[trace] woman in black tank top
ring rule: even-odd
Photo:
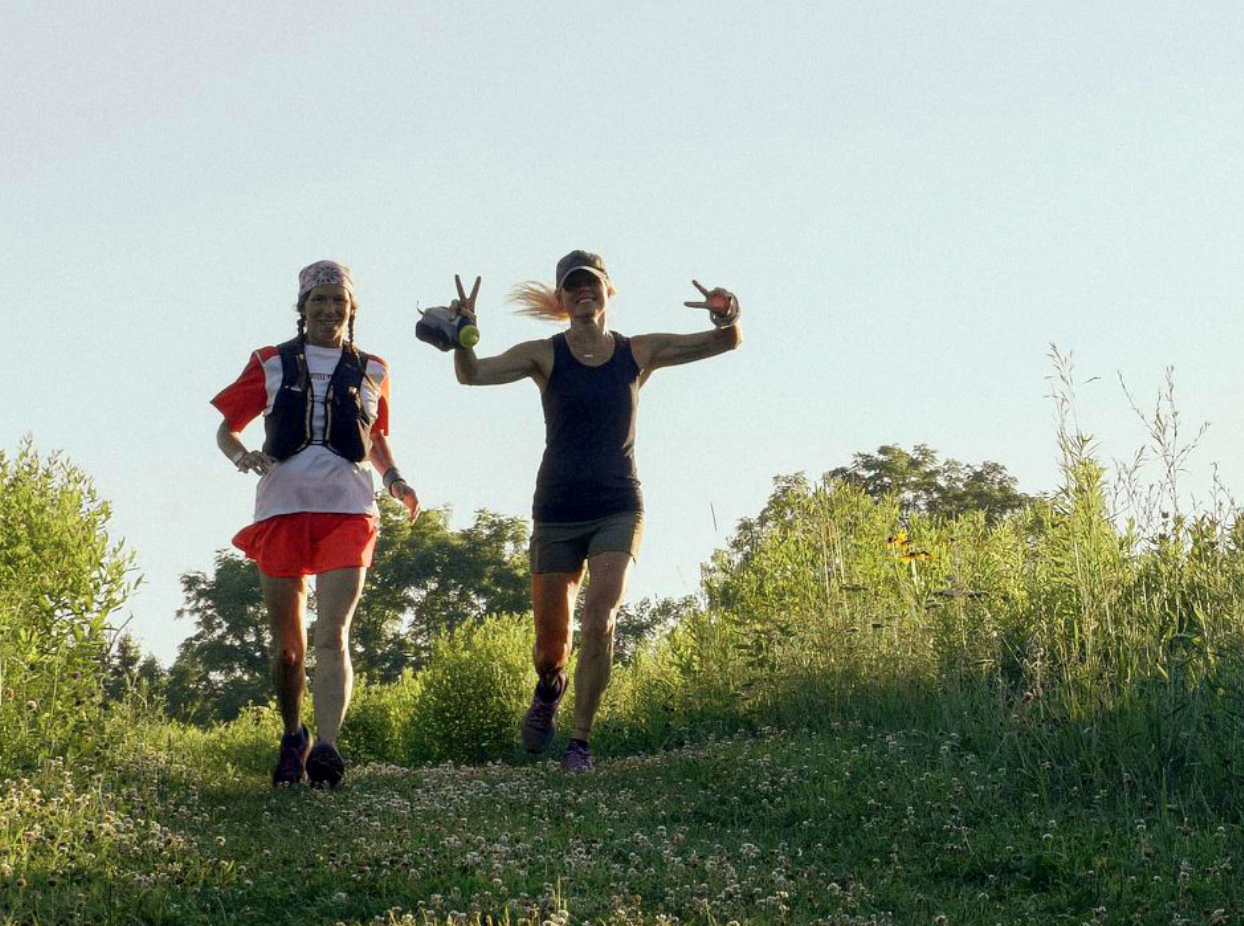
[[[455,348],[456,379],[465,385],[497,385],[530,378],[540,389],[546,428],[545,450],[535,486],[531,548],[532,602],[536,631],[534,660],[539,682],[521,728],[524,747],[530,752],[543,752],[554,737],[554,718],[567,685],[572,611],[586,564],[590,580],[580,618],[580,652],[575,678],[576,696],[573,729],[562,762],[569,771],[591,771],[592,761],[588,740],[593,720],[608,681],[612,658],[614,621],[642,535],[643,501],[633,456],[639,389],[655,369],[706,359],[741,345],[738,300],[725,289],[708,289],[693,281],[704,299],[683,304],[709,310],[713,329],[695,334],[645,334],[628,338],[606,327],[607,300],[616,292],[599,255],[575,250],[556,264],[556,284],[525,283],[511,293],[522,314],[570,324],[567,330],[551,338],[522,342],[494,357],[479,359],[471,348]],[[456,276],[458,297],[450,307],[474,323],[478,278],[469,296]]]

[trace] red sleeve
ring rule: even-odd
[[[373,424],[371,430],[372,434],[382,434],[387,436],[389,432],[390,377],[390,371],[387,362],[378,357],[371,356],[368,362],[375,362],[383,369],[384,375],[381,381],[376,420]]]
[[[261,351],[256,351],[252,355],[241,375],[230,385],[213,398],[211,402],[223,415],[231,430],[240,431],[253,419],[265,411],[267,404],[266,375],[262,364]]]

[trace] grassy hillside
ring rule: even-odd
[[[6,471],[5,519],[31,529],[0,534],[8,578],[0,588],[0,926],[76,923],[506,923],[1117,924],[1244,924],[1244,663],[1244,523],[1231,508],[1182,513],[1173,480],[1148,492],[1107,479],[1084,436],[1060,433],[1063,484],[1055,494],[993,519],[978,509],[942,517],[837,478],[780,477],[767,504],[706,566],[700,603],[615,671],[593,739],[601,771],[578,779],[515,754],[516,727],[532,685],[530,616],[491,614],[432,640],[427,665],[391,684],[360,684],[340,744],[354,766],[340,792],[271,792],[266,779],[280,730],[272,710],[259,707],[207,730],[170,723],[138,699],[110,705],[99,694],[105,613],[122,597],[126,564],[107,543],[77,544],[80,532],[101,539],[103,514],[75,477],[41,468],[30,454]],[[87,552],[74,572],[38,577],[49,540]]]
[[[1222,822],[1195,805],[1134,803],[1121,791],[1102,790],[1053,799],[1041,782],[967,749],[957,737],[846,726],[820,733],[763,731],[658,754],[607,760],[595,776],[569,777],[550,763],[404,768],[376,763],[353,771],[349,786],[336,792],[270,791],[259,773],[204,768],[202,753],[176,741],[132,743],[121,776],[53,768],[37,781],[4,782],[0,790],[0,924],[74,923],[289,924],[468,922],[555,923],[796,923],[861,924],[1238,923],[1244,916],[1244,881],[1235,870],[1244,856],[1244,824]]]

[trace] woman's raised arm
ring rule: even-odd
[[[465,385],[499,385],[513,382],[526,378],[533,378],[542,389],[552,365],[552,350],[547,340],[522,342],[493,357],[479,359],[473,348],[456,347],[454,351],[455,372],[458,382]],[[480,278],[477,277],[470,295],[466,293],[459,275],[454,275],[458,298],[452,301],[449,307],[459,316],[465,317],[473,324],[477,324],[475,302],[480,286]]]
[[[455,371],[459,383],[466,385],[496,385],[514,382],[524,378],[531,378],[542,386],[547,377],[546,371],[551,367],[552,351],[548,341],[530,341],[517,344],[500,354],[490,358],[478,358],[472,348],[457,348],[454,352]]]
[[[702,360],[734,349],[741,345],[743,338],[738,322],[740,310],[737,298],[729,291],[719,288],[709,290],[693,279],[693,283],[706,299],[702,301],[688,301],[683,304],[693,308],[708,308],[715,327],[714,330],[692,334],[655,333],[632,337],[632,350],[643,381],[656,369]]]

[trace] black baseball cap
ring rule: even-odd
[[[571,252],[558,261],[556,269],[556,288],[561,289],[566,277],[576,270],[585,270],[591,273],[607,284],[611,283],[603,259],[600,255],[580,250],[576,250]]]

